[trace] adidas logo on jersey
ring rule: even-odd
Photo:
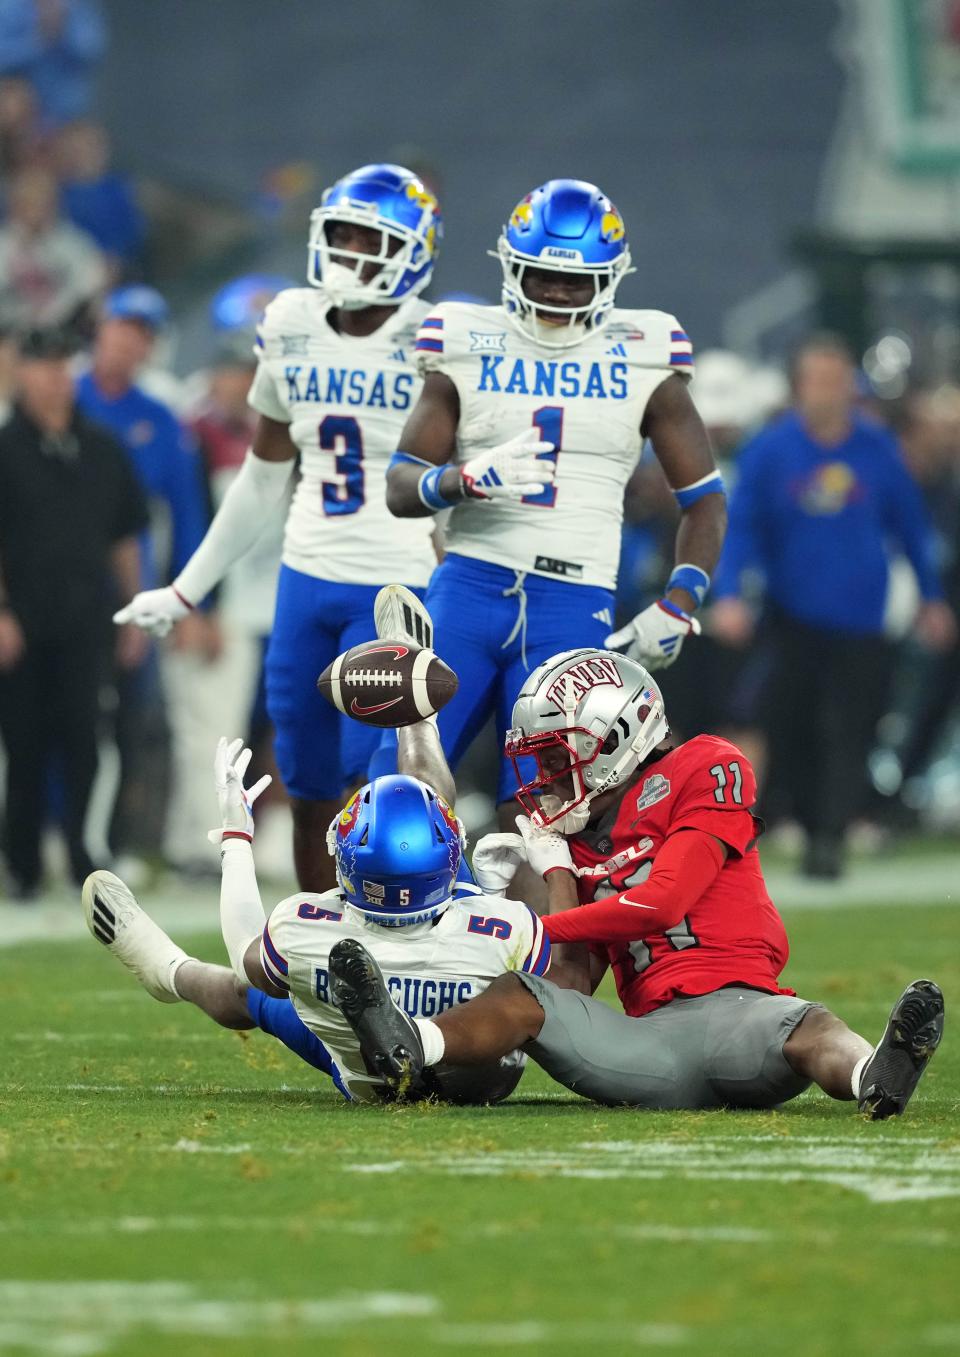
[[[390,360],[401,363],[406,363],[406,358],[402,349],[398,348],[390,354]]]
[[[611,609],[604,608],[592,614],[593,619],[603,623],[609,627],[613,627],[613,619]]]
[[[626,348],[623,343],[619,343],[604,351],[607,355],[621,357],[627,357],[627,352]]]

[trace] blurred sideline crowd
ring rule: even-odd
[[[164,866],[190,874],[217,870],[204,835],[215,809],[209,769],[217,736],[246,734],[261,772],[273,766],[262,682],[286,505],[208,603],[156,643],[134,628],[113,629],[110,614],[135,591],[171,581],[195,551],[251,440],[255,416],[247,405],[257,319],[283,280],[255,275],[226,280],[209,308],[209,362],[188,377],[174,376],[170,312],[150,276],[147,226],[132,182],[112,166],[108,133],[90,118],[93,79],[108,37],[95,0],[3,0],[0,19],[0,761],[6,759],[1,897],[30,900],[54,873],[81,881],[90,867],[112,861],[132,885]],[[710,729],[743,746],[762,779],[764,813],[772,834],[803,844],[802,868],[812,876],[839,876],[851,837],[870,842],[906,828],[952,829],[960,822],[959,757],[951,751],[960,690],[960,659],[954,618],[960,608],[960,388],[915,386],[893,401],[878,399],[855,358],[832,336],[810,336],[786,372],[719,351],[698,354],[693,391],[730,491],[730,532],[698,638],[663,677],[668,716],[680,739]],[[628,488],[618,595],[618,626],[658,596],[672,560],[676,504],[653,457],[644,456]],[[258,863],[265,875],[291,875],[289,812],[277,780],[258,806]],[[474,830],[491,817],[494,775],[480,754],[459,775]],[[21,533],[17,507],[25,495],[43,500],[44,533]],[[852,429],[858,439],[855,470],[829,453]],[[852,534],[842,510],[869,505]]]

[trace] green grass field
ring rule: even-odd
[[[221,1032],[192,1008],[156,1005],[92,940],[16,945],[0,951],[0,1023],[5,1051],[0,1136],[0,1353],[204,1357],[282,1349],[287,1355],[498,1351],[849,1354],[960,1352],[960,1044],[951,1030],[904,1120],[869,1126],[844,1106],[812,1093],[773,1114],[655,1114],[600,1109],[558,1090],[533,1068],[507,1106],[483,1110],[351,1108],[313,1081],[313,1072],[264,1035]],[[949,1005],[960,1003],[960,910],[930,906],[785,910],[794,949],[787,979],[804,996],[823,999],[873,1040],[904,982],[926,973],[941,981]],[[195,953],[220,959],[220,941],[212,935],[189,940]]]

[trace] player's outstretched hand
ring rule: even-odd
[[[465,463],[461,469],[465,493],[468,497],[493,500],[500,499],[518,500],[527,495],[539,494],[555,480],[556,462],[544,459],[539,455],[554,451],[554,444],[542,440],[537,429],[532,427],[504,444],[482,451]]]
[[[633,618],[625,627],[607,636],[604,643],[607,649],[626,649],[626,654],[651,671],[668,667],[677,659],[684,640],[689,634],[700,635],[700,622],[665,599],[652,604]]]
[[[527,861],[532,870],[545,878],[553,870],[565,870],[577,877],[577,870],[573,862],[566,839],[558,832],[552,829],[535,827],[526,815],[518,815],[515,820],[522,836]]]
[[[225,837],[240,837],[252,841],[254,830],[252,807],[255,801],[272,781],[271,775],[265,774],[250,788],[244,788],[244,778],[252,756],[252,751],[244,746],[241,738],[229,742],[222,736],[217,745],[214,763],[214,776],[221,816],[221,828],[209,831],[208,838],[213,844],[220,844]]]
[[[167,635],[175,623],[188,615],[192,609],[180,596],[172,586],[137,593],[130,603],[113,615],[113,622],[118,625],[133,624],[153,635],[160,637]]]
[[[524,840],[520,834],[510,833],[493,833],[483,836],[477,843],[472,856],[472,869],[478,884],[485,893],[493,895],[503,895],[508,888],[518,868],[526,859]]]

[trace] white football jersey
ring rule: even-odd
[[[416,329],[429,307],[415,298],[397,307],[393,316],[372,335],[360,338],[338,333],[328,324],[329,300],[316,288],[298,288],[282,291],[267,307],[257,340],[258,367],[248,400],[254,409],[267,417],[290,425],[291,438],[301,453],[300,475],[286,523],[283,562],[295,570],[339,583],[381,584],[398,581],[414,587],[425,586],[437,561],[431,544],[431,519],[397,519],[388,512],[385,498],[387,465],[398,447],[401,429],[420,392],[421,382],[413,363]]]
[[[503,307],[443,302],[424,319],[416,342],[420,372],[443,371],[455,384],[461,405],[456,460],[460,465],[482,449],[494,447],[535,426],[556,448],[556,481],[544,493],[520,501],[466,501],[453,508],[445,533],[446,550],[522,571],[613,590],[619,562],[624,489],[642,451],[641,425],[650,395],[671,372],[692,373],[692,344],[674,316],[658,311],[614,310],[607,324],[572,348],[558,349],[539,344],[513,327]]]
[[[356,1037],[330,996],[329,952],[336,943],[347,938],[359,939],[379,964],[394,1001],[411,1017],[432,1018],[482,992],[494,978],[508,971],[523,971],[542,976],[549,967],[550,945],[538,916],[521,902],[479,894],[460,895],[435,922],[392,929],[369,921],[347,904],[336,888],[323,894],[296,893],[276,906],[265,926],[261,942],[261,962],[267,977],[288,991],[298,1015],[327,1048],[352,1099],[374,1102],[379,1082],[367,1072]],[[526,1058],[515,1051],[500,1063],[514,1068]]]

